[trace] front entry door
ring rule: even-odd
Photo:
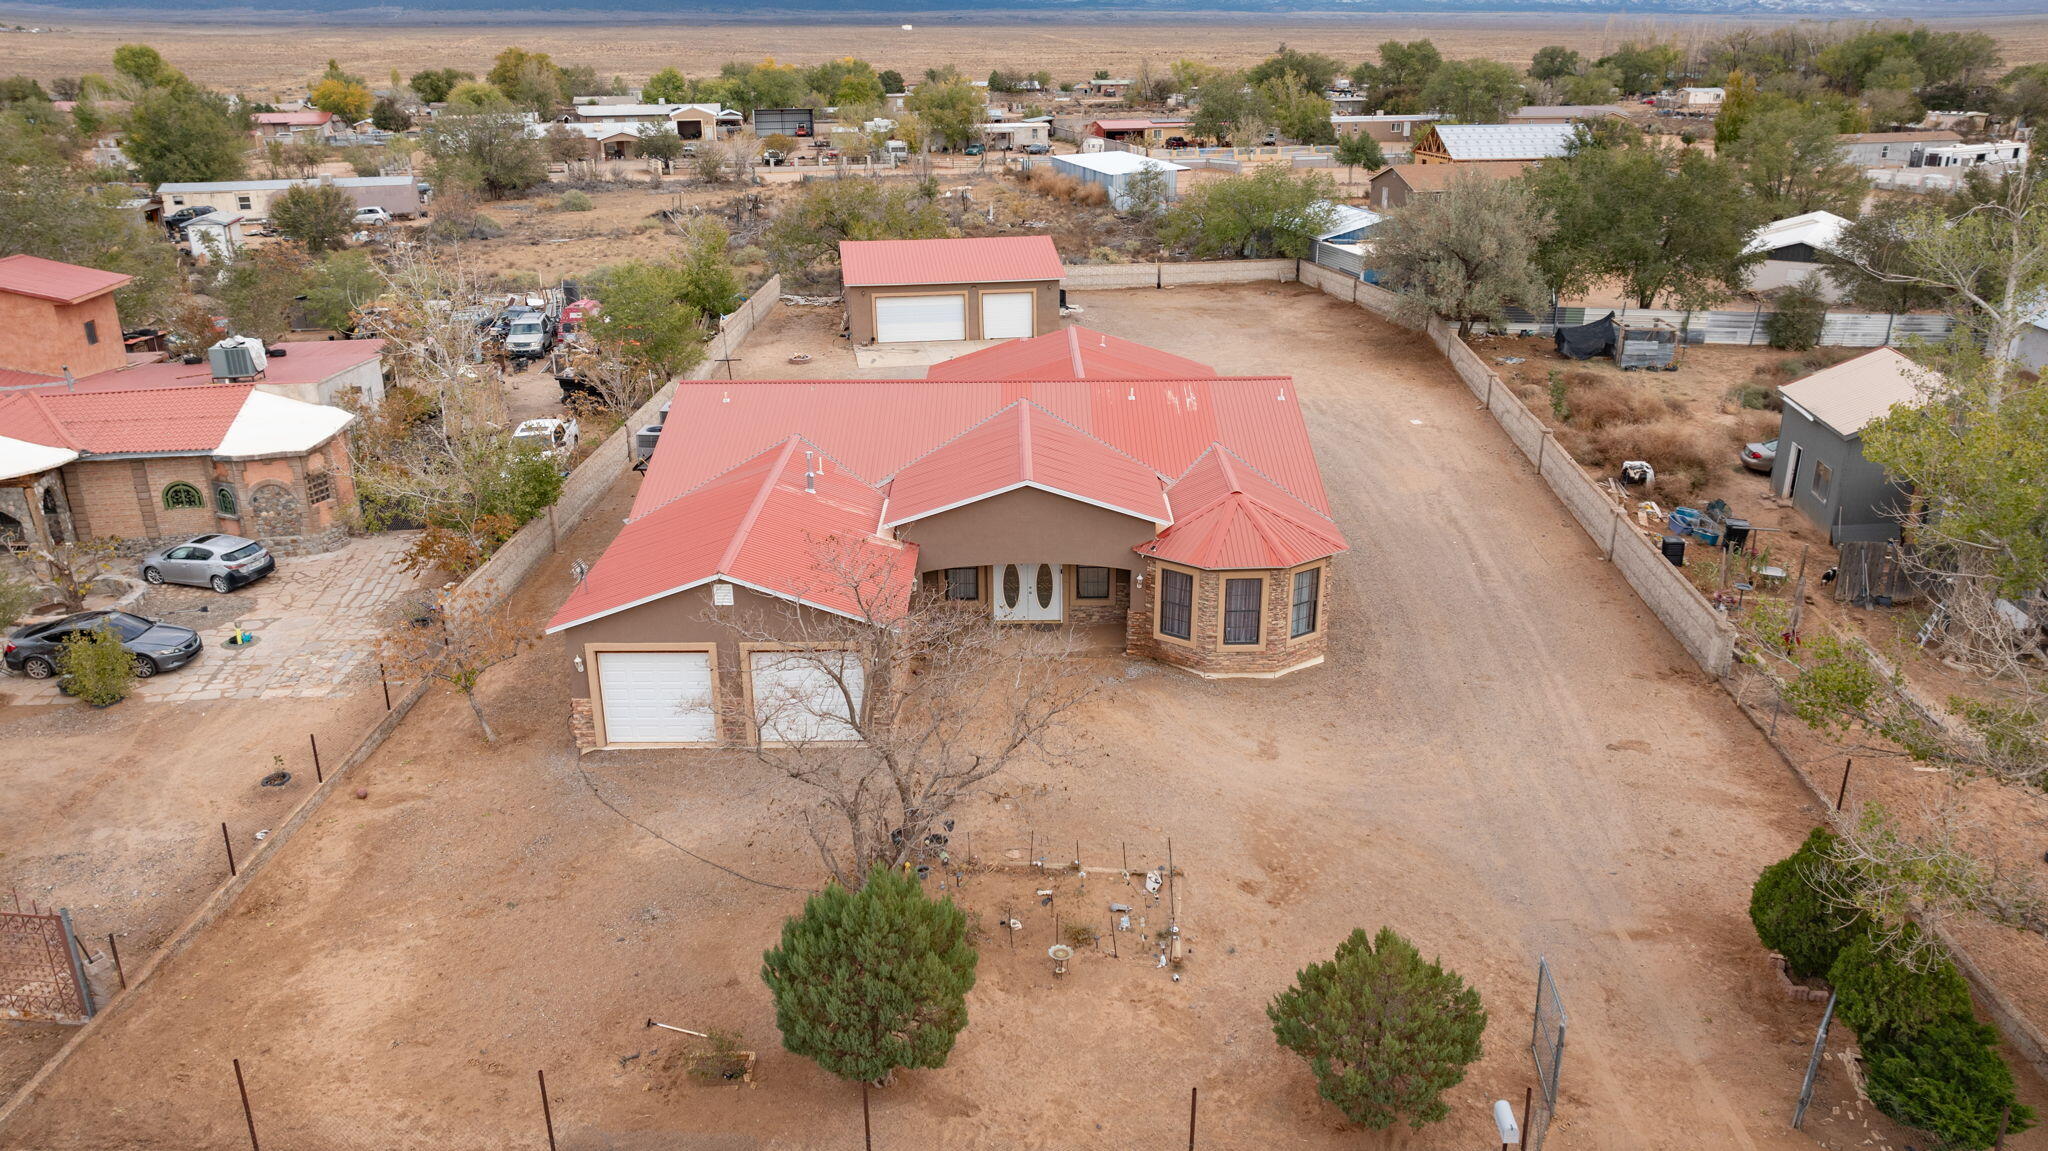
[[[994,572],[994,616],[999,621],[1058,621],[1063,619],[1063,571],[1059,564],[996,564]]]

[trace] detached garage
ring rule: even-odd
[[[1019,338],[1048,334],[1058,327],[1058,288],[1064,272],[1057,250],[1048,236],[849,242],[840,244],[848,330],[856,344],[938,342]]]

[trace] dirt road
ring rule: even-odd
[[[1033,883],[983,877],[948,882],[987,927],[1013,911],[1026,923],[1015,951],[992,929],[962,1038],[944,1070],[909,1073],[873,1099],[877,1147],[1177,1147],[1198,1086],[1204,1147],[1415,1148],[1481,1147],[1493,1132],[1486,1108],[1529,1084],[1528,1017],[1538,956],[1554,964],[1572,1021],[1554,1149],[1889,1147],[1831,1080],[1804,1136],[1785,1126],[1819,1008],[1778,997],[1744,913],[1750,880],[1812,826],[1803,791],[1717,686],[1704,680],[1539,485],[1426,344],[1303,288],[1275,286],[1077,294],[1089,324],[1239,372],[1294,372],[1338,514],[1355,544],[1333,576],[1331,661],[1276,682],[1213,682],[1113,659],[1070,761],[1018,771],[959,816],[964,850],[997,861],[1050,842],[1094,865],[1159,863],[1171,836],[1191,961],[1180,983],[1136,956],[1087,953],[1056,983],[1043,960],[1054,912],[1122,898],[1112,885],[1038,904]],[[242,1058],[266,1147],[542,1147],[533,1071],[546,1068],[563,1148],[857,1147],[860,1095],[779,1049],[756,958],[820,874],[794,818],[803,797],[740,758],[670,752],[573,756],[559,682],[528,660],[489,677],[483,697],[508,734],[485,749],[456,698],[430,698],[355,780],[370,796],[331,808],[292,842],[245,898],[56,1078],[0,1148],[227,1148],[245,1140],[228,1060]],[[1449,1096],[1451,1119],[1422,1133],[1353,1131],[1317,1097],[1304,1067],[1273,1045],[1262,1007],[1302,964],[1324,958],[1350,929],[1393,925],[1477,986],[1491,1015],[1484,1058]],[[753,1088],[693,1088],[670,1065],[681,1037],[642,1028],[648,1019],[738,1031],[761,1056]],[[568,558],[595,556],[629,497],[630,477],[517,602],[537,619],[566,592]]]

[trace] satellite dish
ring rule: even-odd
[[[1064,961],[1073,957],[1073,950],[1070,946],[1063,944],[1056,944],[1048,948],[1048,956],[1057,961]]]

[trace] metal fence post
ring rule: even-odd
[[[550,1151],[556,1151],[556,1137],[552,1123],[551,1108],[546,1087],[544,1070],[537,1070],[537,1076],[543,1109],[544,1123]]]
[[[260,1146],[253,1120],[253,1115],[243,1074],[238,1058],[234,1058],[232,1063],[241,1104],[244,1115],[252,1151],[260,1151]]]
[[[58,910],[73,976],[79,992],[80,1004],[86,1017],[91,1018],[96,1012],[91,990],[87,978],[82,954],[72,924],[68,908]]]

